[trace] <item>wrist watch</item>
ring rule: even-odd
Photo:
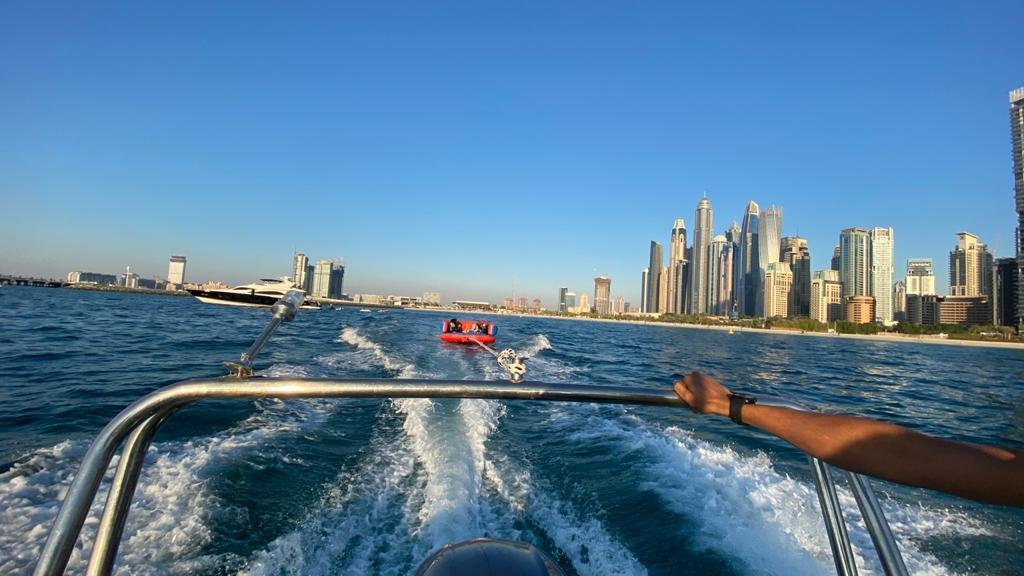
[[[753,396],[741,393],[728,393],[729,403],[729,418],[736,423],[742,425],[748,425],[742,421],[742,408],[744,405],[756,403],[756,398]]]

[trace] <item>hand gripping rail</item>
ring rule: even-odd
[[[178,409],[200,399],[315,398],[463,398],[628,404],[682,408],[687,406],[667,387],[655,389],[531,382],[406,379],[314,379],[245,377],[251,374],[251,361],[275,327],[295,315],[275,307],[272,321],[238,364],[242,369],[227,377],[183,381],[155,391],[127,407],[102,429],[85,455],[47,538],[34,574],[38,576],[63,574],[100,484],[118,446],[124,446],[102,514],[86,573],[92,576],[112,573],[125,522],[147,450],[159,426]],[[820,504],[839,576],[858,574],[834,482],[825,463],[810,457]],[[850,484],[886,575],[903,575],[908,573],[880,506],[866,478],[847,471]]]

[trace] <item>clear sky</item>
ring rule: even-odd
[[[540,2],[94,3],[4,2],[0,12],[0,271],[61,277],[72,269],[112,273],[129,264],[143,276],[165,275],[170,254],[188,256],[187,280],[245,282],[263,276],[289,274],[293,249],[318,258],[345,258],[346,292],[441,293],[443,300],[538,296],[550,307],[560,286],[592,294],[595,274],[612,276],[612,293],[637,304],[650,239],[666,242],[675,217],[691,225],[697,200],[706,192],[713,205],[716,232],[740,219],[747,200],[784,207],[783,233],[808,237],[813,269],[826,268],[841,227],[894,227],[896,278],[904,276],[907,257],[933,257],[941,290],[957,231],[974,231],[1002,256],[1013,253],[1014,220],[1007,91],[1024,84],[1021,48],[1024,3],[1015,0],[976,2],[722,2],[688,8],[677,2]]]

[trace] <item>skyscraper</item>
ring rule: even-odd
[[[1016,326],[1019,314],[1016,309],[1016,294],[1018,278],[1015,258],[1000,258],[995,261],[993,281],[993,316],[995,325],[1010,326]]]
[[[957,246],[949,254],[949,274],[950,296],[991,296],[991,283],[993,263],[992,256],[987,250],[986,245],[980,242],[978,237],[967,232],[959,232]]]
[[[723,235],[716,235],[713,239],[709,251],[709,275],[710,279],[709,286],[711,302],[708,313],[725,317],[731,313],[732,292],[733,260],[732,243]]]
[[[790,295],[789,312],[790,316],[810,316],[810,298],[811,264],[809,251],[806,239],[799,237],[784,237],[781,241],[781,261],[789,264],[793,275],[792,289]]]
[[[669,283],[669,267],[663,267],[660,276],[659,297],[657,311],[660,314],[668,312],[669,300],[670,300],[668,291]]]
[[[752,316],[756,315],[757,294],[760,290],[758,235],[759,223],[759,207],[752,199],[747,206],[743,220],[740,234],[736,279],[734,290],[737,301],[737,308],[740,315]]]
[[[816,271],[811,282],[810,317],[815,320],[825,323],[842,320],[844,316],[843,312],[842,285],[839,281],[839,276],[836,270],[829,269]]]
[[[737,291],[742,282],[739,277],[741,265],[739,258],[740,248],[742,233],[739,225],[734,219],[725,234],[727,240],[731,245],[731,250],[732,268],[731,273],[732,283],[729,288],[730,296],[730,301],[728,307],[728,315],[739,314],[743,312],[738,308],[739,297]]]
[[[840,280],[843,286],[843,299],[860,295],[870,295],[870,255],[870,232],[863,228],[855,227],[842,230],[840,234]]]
[[[713,230],[713,213],[711,204],[706,196],[699,201],[695,212],[693,240],[690,263],[690,313],[695,314],[707,314],[709,310],[709,286],[708,269],[709,247],[711,242]]]
[[[610,293],[611,279],[606,276],[599,276],[594,278],[595,286],[595,292],[594,301],[597,314],[606,315],[610,313],[610,308],[611,302]]]
[[[759,247],[759,275],[763,280],[768,264],[779,261],[781,253],[782,209],[772,206],[761,213],[759,221],[758,239]],[[759,316],[768,317],[764,309],[764,297],[765,291],[761,290],[757,296],[755,315]]]
[[[894,284],[892,296],[893,320],[901,322],[906,321],[906,299],[907,293],[905,281],[899,280]]]
[[[300,289],[307,290],[306,286],[308,281],[307,274],[309,264],[307,256],[302,253],[295,253],[293,257],[293,264],[292,279],[294,284]]]
[[[887,325],[893,324],[892,292],[893,280],[893,268],[892,264],[894,240],[892,227],[884,228],[876,227],[871,230],[871,255],[870,259],[871,275],[871,289],[870,294],[875,300],[875,321]]]
[[[830,268],[836,271],[840,271],[840,260],[841,248],[840,244],[836,244],[834,248],[833,253],[831,260],[831,264]]]
[[[906,292],[908,296],[915,295],[920,296],[936,294],[935,287],[935,280],[932,259],[928,258],[917,258],[915,259],[908,259],[907,263],[906,286]]]
[[[313,297],[325,298],[340,299],[343,291],[343,286],[344,266],[339,263],[327,260],[321,260],[316,262],[314,273],[312,292]]]
[[[1017,323],[1020,331],[1024,331],[1024,86],[1009,93],[1010,109],[1011,141],[1016,207],[1018,219],[1016,250],[1017,268],[1017,297],[1016,308],[1018,316]]]
[[[640,307],[640,312],[647,312],[647,300],[649,280],[649,268],[644,268],[642,272],[642,285],[640,294],[641,298]]]
[[[684,295],[680,294],[682,286],[678,280],[680,268],[686,260],[686,231],[684,219],[680,218],[675,220],[673,227],[670,234],[668,273],[668,312],[676,314],[684,312],[683,299]]]
[[[558,312],[567,312],[566,301],[566,295],[568,292],[568,287],[560,287],[559,289],[557,303],[558,301]]]
[[[180,288],[184,282],[186,263],[186,256],[171,256],[170,258],[167,278],[168,286],[171,289]]]
[[[775,261],[768,264],[765,272],[764,289],[764,318],[789,316],[789,303],[793,277],[788,263]]]
[[[644,312],[657,313],[660,300],[661,276],[663,265],[663,253],[661,244],[655,241],[651,241],[649,266],[647,270],[646,285],[646,306]]]

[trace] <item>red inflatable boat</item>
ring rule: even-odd
[[[491,322],[483,320],[461,320],[453,319],[442,322],[441,327],[440,340],[452,343],[469,343],[478,342],[484,344],[494,343],[498,328]]]

